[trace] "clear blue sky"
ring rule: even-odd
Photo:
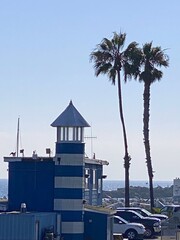
[[[153,84],[151,90],[150,135],[153,168],[155,172],[154,180],[171,180],[180,176],[179,170],[180,152],[180,98],[179,94],[180,84],[179,76],[180,62],[180,2],[176,0],[172,1],[154,0],[148,3],[143,0],[134,1],[104,0],[98,0],[85,1],[81,0],[61,1],[33,0],[29,1],[19,0],[2,0],[0,4],[0,87],[1,91],[0,98],[0,108],[1,112],[0,125],[0,178],[7,178],[7,164],[3,162],[3,156],[9,156],[10,152],[15,150],[16,144],[16,132],[18,115],[20,118],[20,128],[21,136],[20,147],[25,148],[25,156],[31,156],[34,149],[40,155],[45,155],[45,150],[48,146],[54,151],[56,136],[55,130],[50,125],[72,100],[75,106],[93,128],[86,131],[86,136],[96,136],[91,146],[91,140],[86,140],[86,153],[91,157],[91,150],[96,153],[96,157],[109,161],[109,166],[104,168],[104,172],[108,175],[108,179],[124,179],[123,157],[124,153],[121,125],[119,119],[117,90],[108,80],[105,76],[95,77],[93,67],[89,60],[90,53],[104,37],[111,38],[114,31],[127,33],[127,44],[136,40],[141,46],[147,42],[153,41],[154,46],[160,45],[170,57],[170,67],[164,70],[164,75],[161,81]],[[124,109],[129,145],[129,152],[132,158],[130,170],[130,180],[143,180],[148,179],[145,159],[142,130],[143,100],[142,102],[143,83],[132,81],[123,85],[123,97]]]

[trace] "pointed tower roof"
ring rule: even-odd
[[[58,117],[51,125],[53,127],[57,127],[61,126],[68,127],[90,127],[90,126],[78,111],[74,106],[72,102],[71,100],[68,106]]]

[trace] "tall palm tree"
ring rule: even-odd
[[[162,71],[157,68],[160,67],[168,67],[169,63],[169,59],[164,50],[161,49],[161,47],[154,47],[152,46],[152,42],[143,45],[142,52],[142,56],[140,66],[139,81],[144,83],[144,88],[143,99],[144,103],[143,124],[143,129],[144,141],[146,160],[147,167],[149,179],[150,200],[151,202],[151,210],[153,209],[154,205],[153,179],[153,170],[152,165],[150,148],[149,131],[150,106],[150,90],[151,84],[158,80],[158,81],[162,79],[163,73]]]
[[[133,76],[137,77],[138,75],[139,58],[137,57],[140,51],[137,46],[138,44],[135,42],[130,43],[124,51],[123,50],[125,42],[126,37],[126,33],[120,33],[118,34],[115,32],[112,39],[104,38],[101,43],[97,45],[95,49],[90,55],[90,60],[94,62],[95,75],[99,77],[99,74],[106,74],[113,85],[115,85],[117,79],[119,105],[120,118],[122,126],[123,133],[124,149],[124,157],[125,179],[125,206],[129,206],[129,174],[130,162],[131,158],[128,151],[128,144],[125,124],[123,110],[122,100],[121,81],[121,76],[120,72],[123,71],[124,75],[125,82],[127,78],[132,78]]]

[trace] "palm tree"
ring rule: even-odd
[[[139,80],[140,82],[144,82],[144,88],[143,99],[144,103],[143,124],[143,129],[144,141],[146,160],[147,167],[149,179],[150,200],[151,202],[151,210],[153,209],[154,205],[153,181],[153,171],[151,157],[150,149],[149,130],[150,107],[150,90],[151,84],[158,80],[158,81],[162,79],[163,73],[162,71],[158,70],[158,67],[168,67],[169,63],[169,61],[168,56],[163,52],[166,52],[160,48],[162,47],[154,47],[152,46],[152,42],[144,44],[144,45],[142,49],[142,56],[140,66]]]
[[[126,33],[121,33],[117,34],[115,31],[111,40],[104,38],[101,43],[97,45],[95,50],[90,54],[90,60],[94,62],[95,75],[99,77],[99,74],[106,74],[113,85],[115,85],[117,77],[119,108],[120,118],[122,126],[123,133],[124,149],[125,153],[124,157],[125,179],[125,206],[129,206],[129,174],[130,162],[131,158],[128,151],[128,146],[126,130],[124,118],[122,102],[121,81],[121,77],[120,72],[123,71],[124,75],[124,80],[131,79],[133,76],[138,77],[138,70],[139,62],[140,58],[138,58],[140,51],[137,47],[138,44],[135,42],[130,43],[124,51],[123,50],[125,42],[126,37]]]

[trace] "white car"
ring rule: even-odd
[[[114,216],[113,231],[115,233],[120,233],[122,234],[124,238],[133,239],[143,239],[144,236],[146,231],[144,225],[143,225],[139,223],[130,223],[125,220],[122,218],[118,216]]]

